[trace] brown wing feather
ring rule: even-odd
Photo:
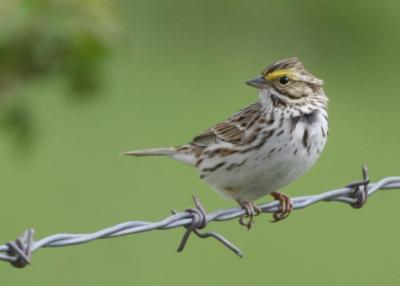
[[[192,140],[191,144],[204,147],[221,142],[221,141],[230,143],[235,144],[240,144],[244,142],[247,134],[246,130],[251,127],[256,120],[260,118],[261,114],[261,107],[260,103],[255,103],[241,110],[226,121],[218,124],[213,127],[205,132],[197,136]]]
[[[209,130],[193,138],[191,144],[193,144],[199,146],[207,146],[212,144],[217,143],[217,137],[215,133],[213,131]]]

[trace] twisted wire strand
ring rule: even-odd
[[[33,229],[27,230],[23,236],[14,241],[0,246],[0,260],[11,263],[13,266],[21,268],[31,263],[31,254],[41,248],[46,247],[59,247],[87,243],[98,239],[111,238],[155,230],[166,230],[179,227],[185,227],[186,231],[178,248],[178,251],[182,251],[189,237],[192,232],[201,238],[205,238],[212,237],[239,256],[243,255],[239,248],[222,236],[214,232],[200,232],[210,221],[228,221],[239,217],[245,215],[245,211],[240,207],[217,210],[207,214],[198,199],[194,198],[195,208],[190,208],[183,212],[175,212],[170,216],[157,222],[139,221],[133,221],[121,223],[92,233],[74,234],[67,233],[51,235],[36,241],[33,240]],[[322,201],[327,202],[339,202],[346,203],[355,208],[359,208],[366,202],[367,198],[379,190],[400,189],[400,176],[396,177],[386,177],[375,183],[369,183],[366,166],[363,169],[363,180],[355,183],[350,184],[346,187],[329,191],[319,194],[292,198],[293,208],[295,210],[301,209]],[[258,205],[263,213],[273,213],[279,211],[280,207],[279,201],[272,202]]]

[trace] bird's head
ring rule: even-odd
[[[269,66],[263,70],[260,77],[247,82],[248,85],[255,87],[260,90],[260,96],[275,96],[287,102],[302,102],[306,98],[323,94],[322,88],[323,82],[322,80],[317,78],[305,69],[302,63],[296,58],[292,58],[280,61],[279,61]]]

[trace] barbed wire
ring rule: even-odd
[[[57,234],[48,236],[37,241],[33,240],[34,230],[30,229],[24,232],[22,236],[16,240],[0,246],[0,260],[8,262],[13,266],[18,268],[22,268],[31,263],[31,254],[41,248],[46,247],[59,247],[87,243],[98,239],[111,238],[145,232],[155,230],[165,230],[180,227],[185,227],[186,229],[178,248],[178,252],[183,250],[192,232],[201,238],[206,238],[211,237],[215,239],[239,256],[243,256],[242,251],[224,237],[214,232],[202,232],[199,230],[206,227],[208,222],[215,221],[226,221],[245,216],[245,210],[239,207],[235,208],[221,209],[207,214],[203,206],[197,198],[193,196],[195,208],[189,208],[182,212],[172,211],[172,215],[160,221],[155,222],[139,221],[132,221],[119,224],[92,233],[80,234]],[[369,183],[367,168],[364,166],[362,170],[363,174],[363,180],[349,184],[346,187],[329,191],[316,195],[297,197],[291,199],[294,210],[301,209],[322,201],[329,202],[341,202],[346,203],[355,208],[360,208],[366,203],[367,198],[379,190],[400,189],[400,177],[386,177],[375,183]],[[280,210],[280,201],[274,201],[269,203],[258,205],[262,213],[274,213]]]

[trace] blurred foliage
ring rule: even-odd
[[[103,1],[97,1],[95,6],[91,0],[79,1],[30,0],[19,1],[8,0],[2,1],[0,13],[0,23],[2,27],[0,34],[0,102],[2,113],[0,121],[0,128],[10,131],[18,142],[29,142],[32,124],[30,120],[28,106],[21,100],[1,100],[6,96],[20,96],[24,91],[24,87],[28,86],[34,81],[42,81],[49,77],[55,77],[64,82],[67,88],[66,93],[76,98],[85,98],[96,95],[102,78],[101,68],[102,64],[109,56],[111,51],[112,35],[116,35],[116,27],[109,2]]]
[[[0,125],[3,131],[11,137],[13,143],[16,144],[16,147],[27,147],[27,144],[31,142],[31,140],[33,133],[33,127],[31,123],[32,122],[30,114],[29,109],[24,103],[16,103],[12,104],[9,104],[4,107],[2,105],[0,108]]]

